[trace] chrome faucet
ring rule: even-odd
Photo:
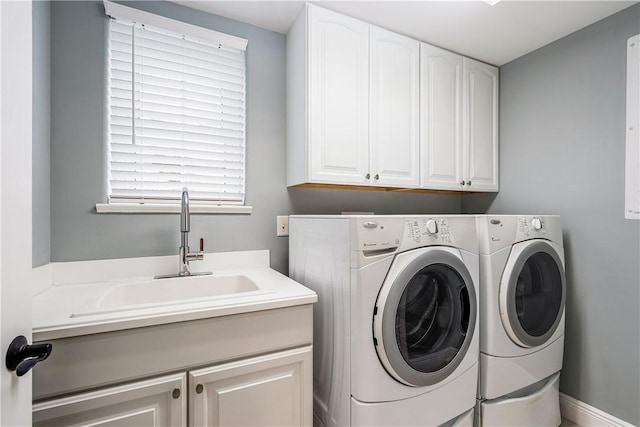
[[[209,272],[204,272],[192,273],[189,268],[189,262],[192,260],[203,260],[204,256],[204,239],[200,238],[200,246],[198,252],[190,252],[188,241],[188,234],[190,230],[189,194],[187,188],[183,188],[181,199],[180,221],[181,243],[179,250],[179,269],[177,274],[173,274],[156,276],[155,279],[159,279],[175,277],[182,277],[204,275],[209,275],[213,273]]]
[[[181,245],[179,249],[179,259],[180,257],[179,272],[179,276],[187,276],[191,275],[189,268],[189,260],[202,260],[204,254],[203,249],[204,243],[204,239],[200,239],[200,248],[199,252],[189,253],[188,234],[190,231],[190,223],[189,200],[188,190],[183,188],[181,199],[180,224],[181,228]]]

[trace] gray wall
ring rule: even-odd
[[[51,261],[65,261],[177,254],[179,243],[178,215],[96,214],[94,204],[106,202],[104,139],[105,115],[104,105],[105,93],[106,21],[102,2],[54,1],[51,5]],[[285,36],[245,24],[193,10],[168,2],[129,2],[131,6],[249,39],[247,55],[247,204],[255,208],[252,215],[192,215],[192,237],[205,237],[205,250],[214,252],[259,249],[270,249],[273,267],[282,272],[288,271],[288,238],[276,238],[275,216],[293,213],[339,213],[343,211],[373,211],[377,213],[404,212],[461,212],[461,196],[311,189],[287,189],[285,175]],[[36,241],[37,250],[45,251],[46,241]]]
[[[495,196],[463,196],[464,212],[517,213],[548,213],[561,215],[564,229],[567,283],[565,360],[561,381],[562,392],[639,426],[640,377],[639,356],[640,221],[624,220],[626,39],[640,32],[640,6],[636,5],[617,14],[501,67],[500,72],[500,115],[501,173],[500,192]]]
[[[623,220],[625,40],[640,31],[640,6],[634,7],[501,67],[501,189],[499,195],[434,195],[318,189],[285,189],[285,36],[169,3],[143,2],[135,6],[248,39],[247,203],[255,208],[252,215],[193,215],[192,235],[205,237],[208,251],[271,249],[273,268],[287,271],[287,238],[275,238],[275,215],[294,213],[339,213],[343,211],[373,211],[377,213],[485,213],[559,213],[563,218],[568,281],[566,355],[562,381],[562,392],[639,425],[638,355],[640,230],[637,221]],[[42,37],[34,35],[34,148],[34,266],[49,262],[176,254],[179,242],[177,215],[108,215],[95,213],[95,203],[106,201],[104,144],[105,20],[101,2],[55,2],[51,3],[51,183],[49,188],[47,118],[48,99],[47,50]],[[50,214],[48,208],[49,190],[52,198]],[[34,6],[34,14],[39,14],[39,1]]]
[[[38,1],[33,3],[33,107],[32,114],[33,126],[32,133],[33,137],[32,162],[32,183],[33,191],[32,195],[33,209],[32,222],[33,226],[32,235],[33,246],[32,262],[34,267],[50,262],[50,113],[50,7],[49,2]]]

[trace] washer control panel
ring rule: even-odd
[[[478,243],[475,217],[467,215],[445,215],[441,216],[419,215],[410,216],[389,215],[370,216],[353,216],[354,225],[352,229],[352,248],[357,251],[366,251],[368,256],[395,251],[401,252],[423,247],[439,245],[455,247],[476,253],[478,249]]]
[[[428,244],[434,244],[438,243],[443,244],[452,244],[452,237],[450,229],[449,222],[446,218],[433,218],[425,217],[423,218],[407,218],[405,225],[405,241],[411,241],[417,245]]]

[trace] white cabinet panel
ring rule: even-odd
[[[376,27],[370,26],[370,94],[370,114],[371,132],[370,136],[372,185],[415,187],[419,186],[419,65],[420,47],[417,41]]]
[[[368,168],[369,159],[368,146],[368,111],[369,105],[368,90],[369,86],[368,73],[368,25],[360,21],[320,8],[309,8],[309,123],[309,133],[311,176],[312,181],[362,184]]]
[[[463,190],[462,158],[463,156],[462,135],[462,56],[427,44],[421,44],[421,167],[421,187],[448,190]]]
[[[366,176],[369,166],[369,25],[361,21],[318,7],[306,5],[287,35],[287,186],[311,183],[361,185],[369,184]]]
[[[442,190],[473,191],[498,191],[498,68],[425,44],[421,45],[421,187]]]
[[[498,191],[498,68],[464,57],[463,67],[465,100],[464,117],[464,129],[468,153],[465,157],[464,168],[467,172],[467,190],[474,191]]]
[[[186,426],[187,422],[186,403],[186,374],[176,374],[155,379],[131,383],[121,386],[108,388],[48,401],[33,405],[33,424],[38,427],[53,426],[98,426],[102,427],[113,426],[123,427],[172,426]]]
[[[312,364],[311,347],[307,347],[249,359],[194,371],[189,374],[190,398],[190,426],[310,426],[312,422],[312,407],[311,403],[312,389],[311,373]]]

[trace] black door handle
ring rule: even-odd
[[[21,335],[14,338],[14,339],[9,346],[6,357],[6,367],[11,371],[16,371],[17,376],[22,376],[25,374],[34,366],[39,362],[48,358],[52,350],[52,344],[42,344],[28,345],[25,337]]]

